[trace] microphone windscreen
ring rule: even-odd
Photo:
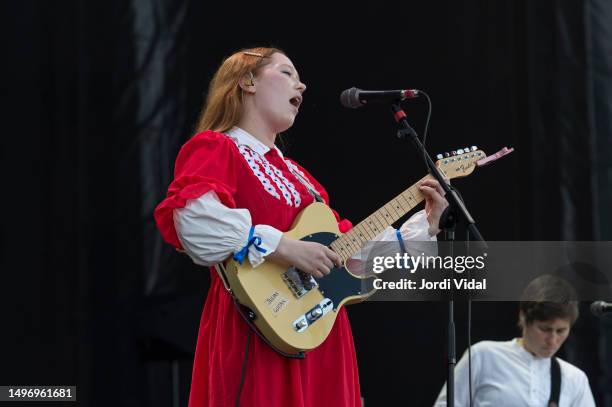
[[[341,104],[345,107],[354,109],[362,106],[363,105],[359,100],[359,88],[354,87],[345,90],[341,93],[340,98]]]
[[[599,317],[612,313],[612,303],[610,303],[603,301],[596,301],[592,303],[591,302],[590,308],[591,312],[595,315]]]

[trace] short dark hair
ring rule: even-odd
[[[544,275],[535,279],[527,286],[523,292],[519,308],[524,318],[525,324],[529,325],[535,321],[548,321],[559,318],[569,320],[572,326],[579,316],[578,302],[576,300],[576,293],[573,287],[565,280],[559,277],[548,275]],[[519,317],[519,327],[523,325]]]

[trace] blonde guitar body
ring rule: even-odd
[[[370,278],[364,280],[352,274],[344,268],[335,268],[328,276],[316,280],[317,287],[294,287],[308,282],[308,276],[286,265],[267,262],[256,268],[252,268],[246,261],[241,265],[233,261],[226,268],[225,274],[233,294],[239,299],[240,303],[251,309],[255,314],[254,324],[273,346],[286,353],[292,353],[314,349],[326,339],[332,328],[341,306],[349,302],[362,301],[375,291],[361,293],[362,285],[371,287]],[[328,246],[341,235],[337,226],[337,221],[331,209],[322,203],[313,203],[304,209],[297,217],[291,230],[285,233],[286,237],[299,240],[315,241]]]
[[[374,277],[356,276],[344,267],[333,268],[327,276],[316,280],[309,275],[289,266],[268,261],[253,269],[247,259],[242,265],[232,260],[226,266],[217,268],[228,290],[240,304],[249,308],[250,319],[259,331],[274,348],[288,354],[311,350],[321,344],[330,333],[340,309],[343,305],[364,300],[376,291],[373,287]],[[287,238],[316,242],[328,246],[343,258],[344,263],[359,250],[365,242],[373,240],[381,232],[423,201],[417,182],[344,234],[340,233],[335,216],[329,207],[321,203],[314,203],[305,208],[297,217],[290,231],[284,234]],[[466,176],[473,172],[477,162],[487,156],[483,152],[475,149],[438,161],[437,165],[449,179]],[[432,177],[428,175],[421,180]]]

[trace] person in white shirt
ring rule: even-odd
[[[472,390],[472,406],[477,407],[495,406],[528,407],[542,407],[552,405],[551,394],[554,382],[551,378],[556,358],[560,369],[560,386],[559,397],[556,404],[560,407],[590,407],[595,405],[588,379],[584,372],[575,366],[554,356],[567,338],[573,325],[578,317],[578,303],[566,299],[574,298],[572,288],[562,280],[552,276],[546,275],[537,278],[527,286],[519,306],[519,326],[522,331],[522,336],[506,342],[483,341],[474,345],[471,350]],[[455,407],[470,406],[468,355],[467,350],[455,368]],[[435,402],[434,407],[447,406],[446,383]]]

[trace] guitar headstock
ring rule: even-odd
[[[444,174],[446,178],[451,179],[470,175],[476,168],[476,162],[486,157],[486,154],[475,146],[473,146],[446,153],[437,155],[436,165]]]

